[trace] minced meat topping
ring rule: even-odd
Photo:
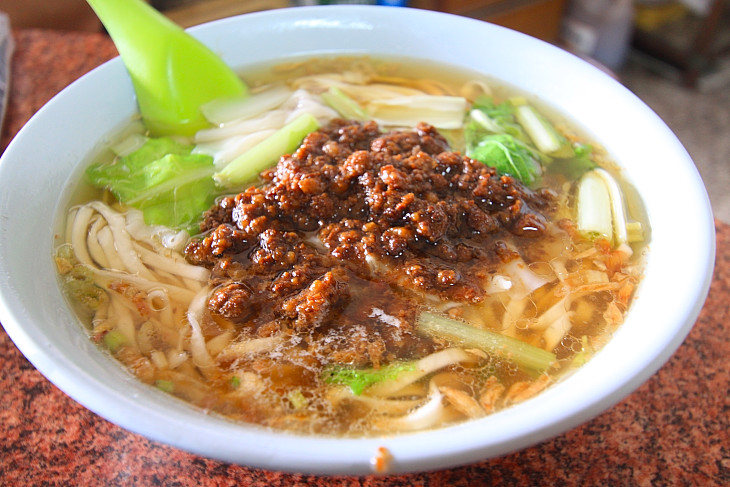
[[[551,191],[529,189],[511,177],[498,175],[495,170],[449,149],[446,139],[428,124],[419,124],[416,130],[382,133],[374,122],[362,124],[338,120],[308,136],[294,154],[282,157],[277,166],[263,173],[264,184],[250,188],[237,195],[223,198],[206,213],[201,236],[193,239],[186,249],[186,257],[193,263],[211,267],[214,290],[208,302],[210,313],[253,329],[261,336],[284,327],[297,331],[318,331],[320,350],[334,360],[356,363],[377,363],[391,352],[428,347],[414,337],[411,326],[420,296],[434,296],[445,300],[477,302],[484,298],[483,279],[502,262],[510,260],[513,252],[504,240],[537,238],[546,232],[546,216],[554,204]],[[393,319],[370,329],[374,309]],[[336,339],[325,339],[339,329]]]

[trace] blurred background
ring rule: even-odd
[[[730,0],[147,0],[183,28],[224,17],[255,11],[305,5],[345,3],[376,4],[436,10],[474,18],[505,26],[557,45],[586,59],[616,78],[643,100],[670,126],[688,150],[706,183],[716,217],[730,224],[730,82]],[[0,11],[7,13],[12,29],[54,29],[103,33],[103,29],[85,0],[0,0]]]

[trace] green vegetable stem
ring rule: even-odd
[[[605,238],[616,247],[626,243],[644,240],[640,222],[628,221],[622,190],[618,182],[612,175],[602,168],[595,168],[582,176],[578,183],[576,218],[579,232],[588,239]]]
[[[381,367],[377,369],[373,368],[359,369],[338,365],[333,365],[326,368],[323,374],[324,382],[331,384],[335,384],[348,386],[355,395],[360,395],[367,388],[372,385],[386,381],[393,380],[399,375],[404,372],[416,370],[417,365],[417,361],[407,361],[405,362],[397,362]]]
[[[478,328],[459,321],[429,312],[421,312],[417,320],[417,325],[420,332],[435,338],[444,339],[452,343],[480,349],[488,353],[512,362],[527,372],[536,375],[543,373],[552,366],[556,359],[556,354],[531,345],[520,340],[487,330]]]
[[[230,187],[255,181],[260,172],[274,165],[282,155],[292,153],[301,143],[306,136],[320,127],[316,118],[310,114],[303,114],[298,117],[232,161],[220,171],[214,174],[214,178],[221,187]]]
[[[574,153],[569,143],[564,136],[560,134],[548,120],[532,106],[527,104],[523,104],[515,107],[515,117],[538,149],[542,152],[553,157],[573,157]]]
[[[368,115],[362,107],[354,100],[348,96],[338,88],[333,86],[326,92],[322,93],[322,98],[328,105],[339,113],[339,115],[346,119],[364,121],[368,119]]]

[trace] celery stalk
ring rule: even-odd
[[[632,221],[626,223],[628,242],[640,242],[644,240],[643,233],[643,229],[641,223],[637,221]]]
[[[565,138],[555,129],[551,123],[547,120],[530,105],[525,104],[515,107],[515,117],[538,149],[548,155],[560,158],[563,157],[567,158],[574,156],[574,152]]]
[[[579,182],[577,200],[578,229],[585,237],[592,238],[599,236],[603,236],[609,239],[615,247],[630,242],[643,240],[642,229],[640,222],[628,222],[622,192],[617,180],[604,169],[597,168],[585,174]]]
[[[369,118],[364,109],[354,100],[348,96],[338,88],[334,86],[321,95],[323,99],[328,105],[339,113],[339,115],[346,119],[361,121],[365,121]]]
[[[241,120],[250,119],[282,105],[291,95],[291,90],[282,85],[276,85],[260,93],[239,95],[240,96],[217,98],[201,106],[200,110],[207,120],[213,125],[220,126]]]
[[[411,127],[422,121],[430,124],[439,129],[460,129],[463,125],[468,103],[465,98],[456,96],[418,95],[410,95],[391,98],[374,100],[369,103],[367,109],[369,114],[373,120],[384,126],[390,126]]]
[[[232,161],[220,171],[214,174],[214,178],[221,187],[229,187],[252,182],[256,180],[260,172],[276,164],[281,156],[292,153],[301,143],[306,136],[319,128],[319,123],[313,115],[304,113]]]
[[[609,192],[602,177],[593,170],[585,174],[578,183],[577,198],[577,223],[578,231],[585,237],[591,239],[602,237],[612,240],[613,236],[612,207]]]
[[[429,312],[421,312],[417,320],[417,327],[420,332],[435,338],[440,338],[466,346],[477,348],[491,354],[499,356],[514,363],[527,372],[538,375],[547,370],[556,360],[555,354],[531,345],[520,340],[487,330],[477,328],[462,322]]]
[[[627,228],[626,225],[627,224],[623,201],[622,193],[617,182],[608,172],[603,169],[598,168],[593,170],[603,181],[607,189],[610,198],[611,206],[611,211],[613,223],[614,243],[617,246],[628,242]]]

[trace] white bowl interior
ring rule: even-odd
[[[707,294],[714,260],[714,224],[706,192],[692,161],[672,132],[648,107],[613,79],[581,60],[546,43],[494,25],[450,15],[403,8],[340,6],[275,10],[228,19],[194,28],[192,32],[237,68],[282,58],[335,54],[364,54],[428,59],[481,72],[531,93],[577,122],[594,139],[606,147],[643,198],[653,233],[645,276],[627,320],[607,346],[577,373],[532,400],[477,421],[434,431],[390,437],[362,439],[315,438],[272,432],[207,415],[135,380],[90,341],[60,294],[51,257],[56,220],[69,198],[68,184],[79,176],[85,158],[132,117],[136,109],[132,87],[120,59],[115,59],[76,81],[42,108],[13,140],[0,161],[0,321],[20,350],[47,378],[74,399],[105,418],[131,431],[205,456],[270,469],[305,472],[363,474],[371,472],[370,461],[379,446],[387,446],[394,458],[392,472],[440,469],[499,455],[542,441],[590,419],[623,398],[656,371],[678,347],[694,323]],[[682,266],[676,265],[676,255],[682,255]]]

